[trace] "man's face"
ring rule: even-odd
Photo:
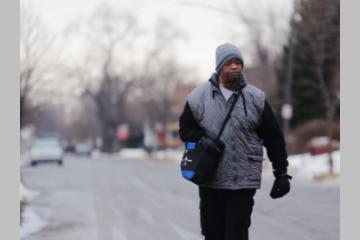
[[[223,67],[220,74],[222,79],[223,79],[224,83],[231,83],[236,81],[240,79],[240,74],[242,69],[242,65],[240,60],[236,58],[232,58],[227,62],[226,63]]]

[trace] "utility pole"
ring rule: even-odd
[[[293,71],[294,67],[295,44],[297,33],[295,29],[290,26],[296,21],[296,14],[298,10],[298,6],[299,2],[296,0],[294,2],[293,12],[291,16],[290,25],[289,44],[289,48],[287,68],[287,73],[285,91],[285,100],[283,105],[282,106],[281,113],[283,120],[283,130],[286,140],[289,140],[290,124],[293,115],[292,96]]]
[[[290,38],[289,47],[288,61],[287,74],[285,92],[285,101],[283,105],[282,104],[281,114],[284,121],[283,129],[286,139],[288,139],[290,126],[290,121],[292,117],[293,113],[292,100],[292,92],[293,72],[294,52],[294,46],[293,39],[292,35]]]

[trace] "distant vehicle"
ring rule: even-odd
[[[65,152],[70,153],[75,153],[76,152],[76,148],[74,144],[69,143],[69,144],[66,145],[64,149]]]
[[[44,137],[39,137],[35,142],[30,151],[30,157],[31,165],[34,166],[41,162],[53,162],[58,164],[61,165],[63,164],[63,151],[62,147],[58,138],[54,136],[48,136]]]
[[[93,151],[93,146],[91,144],[87,143],[80,143],[76,145],[75,150],[76,154],[86,156],[91,156],[91,155]]]

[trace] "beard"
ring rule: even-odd
[[[239,72],[227,72],[222,75],[223,82],[222,82],[225,88],[232,90],[236,90],[240,87],[240,83],[241,73]]]

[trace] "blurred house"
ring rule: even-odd
[[[173,148],[173,149],[181,147],[184,144],[180,141],[178,130],[179,132],[179,125],[178,121],[173,121],[175,122],[168,123],[165,127],[165,132],[164,139],[163,143],[165,148]]]
[[[174,96],[175,102],[172,108],[172,111],[176,117],[175,119],[168,123],[163,127],[158,126],[156,132],[157,130],[157,140],[159,149],[174,148],[180,148],[183,144],[180,139],[178,134],[179,128],[179,124],[178,120],[186,102],[187,97],[191,90],[195,88],[199,84],[189,83],[183,83],[178,85],[176,91],[176,95]]]
[[[329,140],[327,136],[322,136],[320,137],[315,137],[309,141],[308,146],[309,151],[311,155],[319,155],[325,153],[332,152],[336,151],[340,149],[340,145],[338,141],[336,140],[332,140],[330,144]]]
[[[176,94],[174,97],[175,101],[172,111],[176,114],[174,115],[178,118],[182,112],[188,95],[195,87],[199,85],[200,84],[190,83],[180,83],[176,88]]]
[[[328,140],[324,140],[323,136],[327,136],[327,131],[326,121],[322,119],[314,119],[295,128],[291,131],[287,143],[288,152],[291,154],[297,154],[309,152],[315,155],[326,152],[330,150],[327,144]],[[335,142],[332,145],[331,150],[335,150],[339,149],[340,135],[340,119],[334,123],[332,134]],[[319,137],[322,139],[319,144]]]

